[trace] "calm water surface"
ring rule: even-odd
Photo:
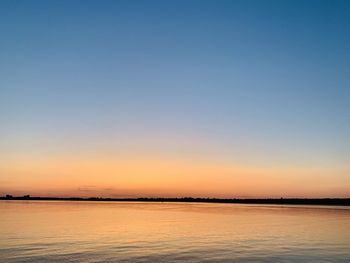
[[[274,206],[262,206],[231,204],[158,203],[79,202],[13,201],[0,201],[0,262],[177,262],[350,262],[350,208]]]

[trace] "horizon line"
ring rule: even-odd
[[[346,198],[277,198],[222,198],[184,197],[175,197],[171,198],[157,197],[149,197],[127,198],[113,198],[91,197],[33,197],[29,195],[19,196],[6,195],[4,196],[0,196],[0,200],[12,200],[53,201],[119,201],[123,202],[127,201],[150,202],[183,202],[206,203],[215,203],[248,204],[262,204],[297,205],[321,205],[350,206],[350,197]]]

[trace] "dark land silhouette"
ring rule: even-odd
[[[87,198],[77,197],[70,197],[66,198],[62,197],[33,197],[29,195],[19,196],[5,195],[7,196],[1,196],[0,200],[31,200],[60,201],[58,200],[67,201],[103,201],[126,202],[130,202],[134,201],[139,202],[183,202],[206,203],[215,203],[258,204],[266,204],[289,205],[323,205],[346,206],[350,206],[350,198],[242,198],[225,199],[217,198],[194,198],[190,197],[174,198],[109,198],[91,197]]]

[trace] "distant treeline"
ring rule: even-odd
[[[92,197],[88,198],[72,197],[68,198],[52,197],[32,197],[28,195],[16,197],[9,195],[0,197],[0,200],[36,200],[59,201],[59,200],[66,201],[112,201],[125,202],[129,201],[144,202],[185,202],[208,203],[226,203],[249,204],[260,204],[301,205],[331,205],[346,206],[350,206],[350,198],[277,198],[256,199],[250,198],[244,199],[238,198],[230,199],[208,198],[194,198],[190,197],[176,198],[108,198]]]

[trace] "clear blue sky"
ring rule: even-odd
[[[253,167],[298,167],[324,167],[335,184],[334,194],[350,191],[350,1],[110,1],[0,1],[0,7],[0,153],[3,157],[2,171],[3,182],[16,188],[15,181],[26,178],[6,165],[7,158],[39,158],[50,155],[60,158],[71,153],[127,154],[137,156],[165,156],[169,158],[213,160]]]

